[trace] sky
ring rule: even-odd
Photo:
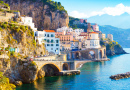
[[[119,16],[126,12],[126,13],[130,14],[130,0],[55,0],[53,1],[61,2],[61,3],[67,11],[70,17],[71,16],[72,16],[76,18],[87,18],[98,15],[101,16],[105,14],[111,15],[114,16]]]

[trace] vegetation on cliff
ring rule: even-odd
[[[12,84],[9,83],[9,79],[7,77],[3,76],[3,74],[4,73],[0,72],[0,90],[12,90],[16,88],[16,86]]]
[[[107,56],[109,56],[117,54],[125,54],[126,53],[120,45],[120,44],[117,43],[119,42],[112,41],[108,39],[103,40],[103,38],[100,42],[101,47],[102,46],[106,46],[106,52]]]
[[[60,27],[67,26],[68,26],[69,20],[68,14],[67,12],[61,4],[60,2],[56,2],[49,0],[3,0],[4,2],[9,4],[11,10],[17,10],[19,11],[21,15],[29,16],[33,18],[33,22],[35,23],[35,27],[39,28],[37,29],[40,30],[46,29],[51,30],[55,30]]]

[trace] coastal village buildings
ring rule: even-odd
[[[56,54],[59,54],[60,52],[60,39],[59,38],[55,38],[55,31],[53,30],[44,30],[42,31],[36,31],[35,39],[39,44],[43,44],[44,43],[46,48],[48,51],[48,52]]]
[[[106,38],[106,34],[102,34],[102,39],[104,40]]]
[[[107,37],[109,39],[112,41],[113,41],[113,35],[112,34],[108,34]]]
[[[24,16],[26,17],[21,17],[21,22],[20,23],[26,26],[30,26],[33,31],[36,32],[37,30],[38,29],[34,27],[36,26],[34,25],[32,17],[30,17]]]
[[[99,27],[96,23],[94,26],[93,24],[93,30],[95,31],[99,31]]]
[[[100,48],[101,46],[100,45],[100,41],[98,33],[94,32],[89,32],[88,35],[88,37],[86,41],[85,42],[85,47],[88,48]]]

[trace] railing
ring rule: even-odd
[[[62,60],[55,60],[51,59],[47,60],[43,59],[33,59],[33,61],[64,61]]]

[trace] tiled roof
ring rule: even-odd
[[[88,32],[90,33],[99,34],[96,32]]]
[[[42,31],[49,32],[56,32],[53,30],[44,30]]]

